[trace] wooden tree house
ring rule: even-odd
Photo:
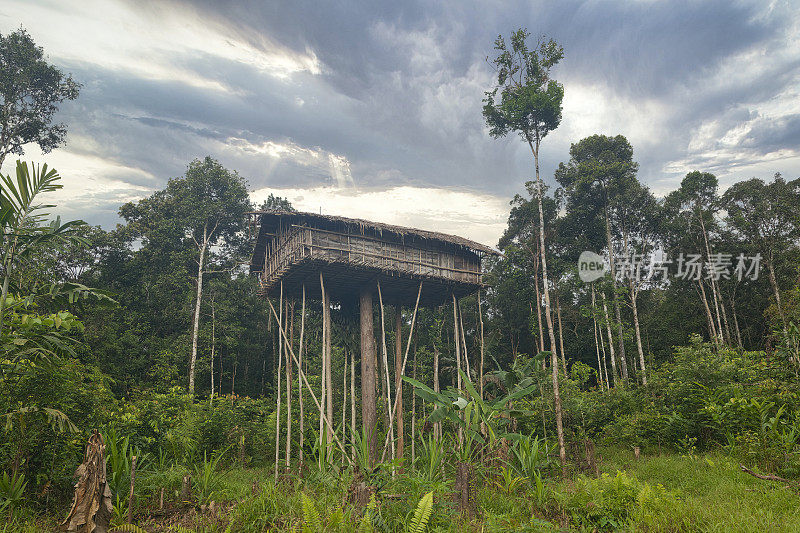
[[[397,451],[402,455],[403,438],[402,389],[400,378],[404,374],[418,306],[436,306],[453,301],[455,334],[459,338],[457,304],[459,299],[482,288],[482,261],[486,256],[498,254],[493,249],[461,237],[351,218],[292,211],[264,211],[252,213],[252,229],[256,236],[250,271],[258,277],[261,290],[268,298],[302,300],[304,310],[306,298],[321,301],[323,314],[323,380],[322,397],[319,401],[305,382],[320,412],[320,425],[324,419],[329,442],[334,441],[344,451],[342,443],[333,432],[331,394],[325,395],[325,388],[331,391],[330,374],[330,301],[346,306],[359,305],[361,336],[362,423],[370,440],[370,460],[377,460],[376,421],[376,380],[377,352],[373,321],[373,301],[376,296],[380,305],[382,354],[384,362],[388,364],[385,338],[384,303],[396,306],[395,339],[402,339],[401,307],[414,306],[408,340],[404,353],[399,342],[395,342],[395,390],[393,396],[386,370],[387,405],[393,405],[389,419],[397,418],[398,436],[397,449],[392,445],[392,456]],[[285,350],[288,377],[292,361],[299,362],[286,331],[283,302],[276,310],[270,301],[273,316],[281,326],[282,343],[279,347],[279,360]],[[387,434],[384,457],[390,440],[394,443],[393,435]],[[461,347],[456,343],[457,359]],[[278,459],[276,442],[276,476]],[[291,391],[287,385],[287,401]],[[287,466],[289,457],[287,440]]]

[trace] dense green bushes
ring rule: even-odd
[[[797,475],[800,468],[800,386],[787,362],[763,352],[743,352],[702,342],[696,337],[689,346],[675,348],[674,358],[653,370],[646,387],[618,387],[605,392],[596,389],[582,390],[571,380],[566,380],[565,407],[574,438],[580,438],[580,432],[605,445],[619,445],[655,449],[668,449],[685,453],[723,446],[741,461],[771,471],[782,472],[786,475]]]

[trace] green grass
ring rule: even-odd
[[[434,503],[427,531],[470,531],[490,533],[496,531],[564,531],[567,524],[579,532],[582,509],[575,509],[576,501],[594,509],[593,521],[607,509],[618,518],[611,522],[596,521],[583,526],[583,530],[663,531],[744,532],[800,532],[800,497],[782,483],[760,480],[740,471],[736,463],[719,452],[688,457],[675,455],[644,455],[636,462],[631,451],[618,448],[600,449],[601,469],[610,476],[599,481],[578,476],[562,480],[551,479],[546,482],[544,499],[537,502],[525,484],[503,490],[501,477],[485,471],[475,489],[480,516],[469,520],[459,515],[448,495],[452,490],[452,477],[448,471],[444,481],[426,481],[419,477],[398,475],[381,488],[385,496],[376,503],[373,522],[386,531],[404,531],[423,495],[434,492]],[[295,479],[275,485],[271,468],[233,468],[220,473],[216,516],[202,513],[188,507],[182,515],[162,519],[142,520],[139,525],[149,532],[168,531],[170,526],[178,524],[198,532],[223,532],[229,527],[231,532],[296,531],[303,527],[303,492],[312,500],[324,523],[340,514],[344,521],[331,531],[356,531],[359,515],[344,503],[351,478],[347,472],[309,472],[303,480]],[[34,531],[50,528],[57,518],[31,515],[23,512],[11,528],[15,531]],[[179,471],[173,471],[148,483],[148,493],[155,495],[156,486],[164,482],[175,484]],[[139,516],[145,517],[146,507],[155,508],[157,500],[145,498],[140,499]]]
[[[740,471],[738,464],[722,454],[712,453],[689,457],[673,455],[645,456],[636,461],[631,451],[617,449],[602,450],[603,459],[602,470],[611,473],[624,470],[639,480],[653,485],[660,484],[677,495],[680,501],[679,512],[673,518],[681,519],[684,530],[711,532],[735,531],[748,532],[800,532],[800,497],[783,483],[761,480]],[[666,523],[664,530],[670,530]]]

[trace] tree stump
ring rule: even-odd
[[[598,478],[600,477],[599,464],[596,458],[595,450],[595,446],[592,440],[587,438],[584,442],[584,446],[587,465],[589,470]]]
[[[367,507],[372,496],[375,492],[375,488],[367,484],[362,475],[359,473],[354,477],[348,490],[347,501],[353,505],[359,511]]]
[[[83,462],[76,470],[75,475],[78,479],[74,486],[75,490],[72,506],[67,517],[59,526],[62,531],[82,533],[106,533],[109,527],[112,511],[112,495],[106,479],[105,443],[103,437],[94,429],[87,443]]]
[[[476,515],[476,508],[474,492],[472,469],[471,465],[464,463],[459,463],[457,466],[455,484],[455,499],[460,511],[470,516]]]
[[[182,486],[179,498],[180,502],[184,503],[192,501],[192,486],[191,479],[192,479],[190,474],[185,474],[182,481]]]

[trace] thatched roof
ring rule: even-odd
[[[456,247],[482,254],[499,255],[497,251],[487,246],[465,238],[448,234],[406,227],[359,219],[305,212],[275,210],[254,212],[260,219],[261,231],[275,232],[282,220],[291,224],[316,226],[325,225],[336,225],[353,230],[360,234],[373,232],[379,235],[386,233],[396,235],[402,239],[411,238],[431,241],[432,245],[447,243]]]

